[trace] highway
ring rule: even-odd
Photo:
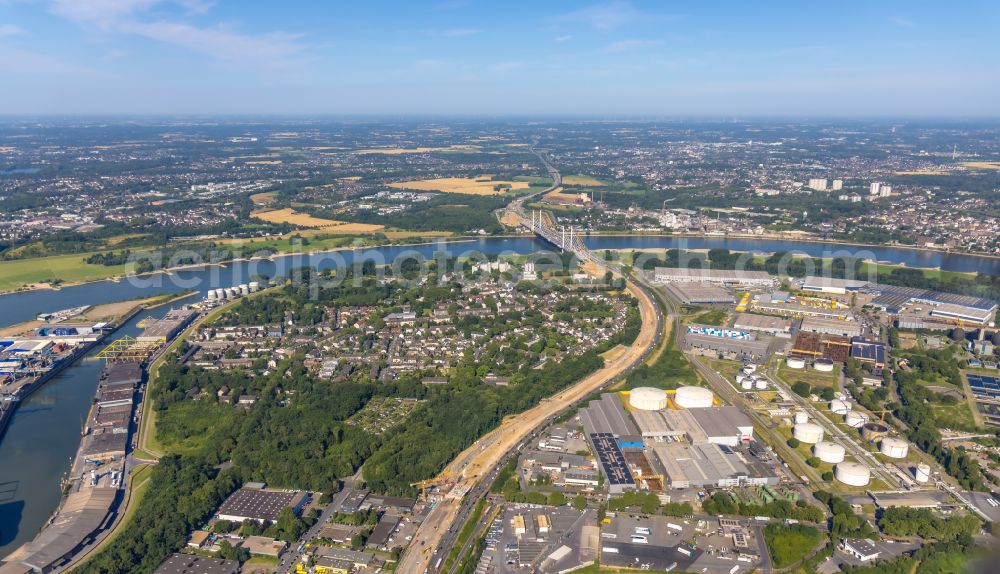
[[[531,439],[582,400],[619,380],[647,359],[653,350],[658,347],[663,331],[664,317],[649,287],[626,276],[588,251],[580,240],[563,246],[560,235],[545,223],[543,218],[533,227],[527,224],[523,209],[524,202],[538,194],[550,192],[561,184],[561,175],[542,154],[532,147],[552,177],[554,183],[544,191],[515,199],[506,210],[517,215],[521,224],[561,249],[572,251],[581,263],[592,263],[591,272],[596,274],[611,271],[624,279],[627,290],[638,299],[642,326],[637,338],[625,353],[577,383],[524,412],[506,419],[495,429],[457,456],[439,476],[438,484],[453,483],[453,490],[459,490],[459,494],[438,504],[419,527],[398,568],[400,572],[436,572],[454,544],[460,530],[477,502],[485,495],[500,469]]]

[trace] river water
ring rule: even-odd
[[[0,558],[32,538],[58,506],[59,482],[78,446],[82,425],[95,391],[101,363],[93,357],[98,348],[37,391],[20,406],[0,442]],[[307,265],[323,270],[372,259],[376,264],[389,263],[402,254],[417,254],[429,259],[442,250],[452,256],[474,251],[490,254],[513,253],[522,254],[551,249],[550,245],[531,238],[496,238],[458,242],[279,257],[269,260],[256,260],[223,266],[186,270],[117,282],[105,281],[67,287],[57,291],[45,290],[0,295],[0,327],[32,319],[39,313],[85,305],[93,305],[191,289],[200,293],[189,300],[198,300],[210,289],[246,283],[256,275],[283,277],[292,269]],[[594,250],[609,249],[675,248],[700,249],[720,248],[754,252],[796,251],[815,256],[850,254],[913,267],[934,267],[950,271],[974,271],[1000,275],[1000,259],[885,247],[862,247],[791,241],[709,238],[637,237],[587,237],[586,245]],[[160,317],[169,307],[139,314],[108,340],[141,331],[135,323],[150,314]]]

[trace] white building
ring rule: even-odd
[[[854,557],[863,562],[867,562],[877,559],[880,553],[871,539],[844,539],[841,544],[841,549],[846,553]]]
[[[808,181],[808,187],[814,190],[819,191],[827,191],[827,179],[823,178],[813,178]]]
[[[838,191],[842,189],[843,187],[843,181],[839,179],[835,179],[832,181],[832,185],[831,189],[834,191]]]

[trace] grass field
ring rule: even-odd
[[[446,147],[428,147],[406,148],[377,148],[356,150],[352,153],[359,154],[375,154],[394,155],[416,153],[449,152],[475,152],[480,150],[481,146],[465,145],[453,145]]]
[[[823,538],[823,534],[817,529],[807,526],[795,524],[790,526],[768,525],[764,530],[765,539],[775,567],[780,568],[785,568],[807,557],[812,549],[816,547]]]
[[[72,283],[102,279],[131,273],[134,267],[133,263],[110,266],[86,264],[83,259],[90,253],[81,253],[20,260],[0,261],[0,291],[10,291],[23,287],[46,283],[52,280],[59,280]]]
[[[426,180],[419,180],[389,184],[392,188],[422,191],[436,191],[447,193],[490,196],[503,194],[518,190],[527,190],[530,186],[529,182],[502,180],[494,180],[484,177],[477,178],[441,178]],[[497,192],[496,186],[506,186]]]
[[[604,182],[590,176],[584,175],[570,175],[562,178],[562,184],[569,186],[596,187],[602,187],[606,185]]]
[[[254,217],[272,223],[287,223],[301,227],[321,229],[325,233],[348,234],[360,234],[377,232],[382,230],[385,226],[370,224],[350,223],[334,220],[318,218],[311,215],[297,212],[290,208],[275,210],[260,210],[250,213]]]
[[[791,369],[783,362],[778,371],[778,376],[783,380],[790,385],[799,381],[803,381],[821,390],[824,388],[836,388],[835,384],[838,379],[841,367],[837,365],[832,372],[821,372],[814,369],[810,366],[803,369]]]

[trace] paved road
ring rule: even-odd
[[[639,336],[626,353],[573,386],[552,397],[545,399],[537,406],[502,422],[500,426],[483,437],[449,464],[443,475],[461,477],[460,483],[470,489],[459,501],[446,501],[434,508],[417,531],[399,566],[399,571],[410,573],[435,571],[453,546],[459,531],[477,502],[484,496],[499,470],[529,440],[580,401],[615,382],[646,360],[659,343],[663,332],[663,314],[647,284],[625,277],[628,290],[639,300],[642,328]],[[580,241],[570,246],[582,263],[589,262],[604,270],[610,270],[607,263],[590,253]],[[541,153],[531,148],[539,157],[553,178],[553,185],[540,194],[553,189],[561,183],[561,175]],[[514,200],[509,207],[524,221],[523,203],[538,193]],[[548,229],[550,242],[555,233]]]

